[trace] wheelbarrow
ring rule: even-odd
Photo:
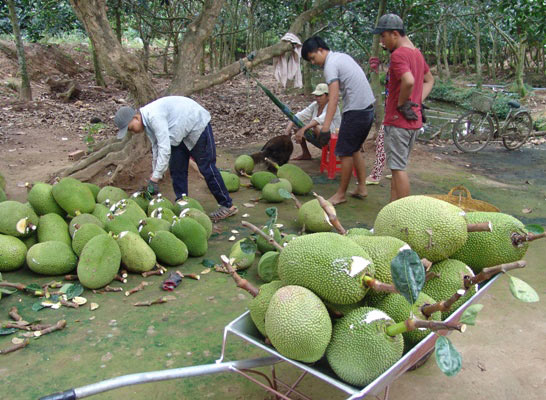
[[[311,399],[295,389],[306,375],[310,375],[323,381],[349,396],[347,400],[363,399],[369,396],[388,398],[389,386],[406,371],[422,363],[433,351],[438,334],[445,335],[448,331],[440,331],[436,333],[431,333],[387,370],[364,388],[354,387],[340,380],[329,367],[324,359],[314,364],[306,364],[285,357],[279,353],[271,346],[265,343],[263,336],[258,332],[247,311],[228,324],[224,329],[221,357],[214,364],[210,364],[138,373],[121,376],[42,397],[40,400],[68,400],[79,399],[122,387],[167,380],[214,374],[224,372],[235,372],[257,384],[280,399],[287,400],[302,399]],[[233,334],[264,351],[268,356],[260,358],[231,361],[224,361],[229,333]],[[498,274],[482,285],[477,292],[452,314],[446,321],[451,322],[457,322],[466,308],[481,298],[501,274]],[[285,383],[276,377],[275,370],[275,365],[284,361],[298,369],[302,372],[292,384]],[[271,365],[271,377],[259,371],[252,369]],[[256,374],[264,378],[265,384],[252,375]]]

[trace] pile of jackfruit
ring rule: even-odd
[[[18,269],[26,263],[31,270],[40,275],[59,275],[71,273],[76,269],[79,281],[85,288],[96,289],[108,285],[116,276],[121,266],[134,273],[140,273],[153,270],[157,263],[168,266],[176,266],[185,262],[188,257],[198,257],[204,255],[208,248],[208,240],[212,232],[212,222],[197,200],[184,196],[174,203],[159,194],[153,198],[145,192],[137,192],[130,195],[120,188],[112,186],[101,187],[72,178],[64,178],[54,185],[40,182],[28,186],[27,203],[4,199],[0,199],[0,273]]]

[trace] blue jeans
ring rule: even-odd
[[[173,184],[173,188],[177,199],[188,193],[188,168],[190,156],[194,159],[201,173],[204,177],[210,191],[220,205],[227,207],[232,207],[232,201],[219,171],[216,166],[216,149],[210,122],[203,132],[192,150],[188,150],[187,146],[182,141],[177,147],[171,146],[171,154],[169,166]]]

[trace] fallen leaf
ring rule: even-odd
[[[521,211],[525,214],[528,214],[532,212],[532,209],[528,208],[525,208]]]

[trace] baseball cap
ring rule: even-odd
[[[403,21],[398,15],[394,14],[385,14],[379,18],[378,24],[372,32],[372,34],[379,34],[385,31],[394,30],[404,30]]]
[[[325,83],[321,83],[316,86],[314,91],[312,93],[313,95],[318,96],[329,93],[329,89],[327,84]]]
[[[126,135],[129,123],[132,119],[136,113],[136,110],[131,107],[127,106],[122,106],[117,112],[114,118],[114,122],[116,126],[117,126],[119,130],[117,136],[118,139],[122,139]]]

